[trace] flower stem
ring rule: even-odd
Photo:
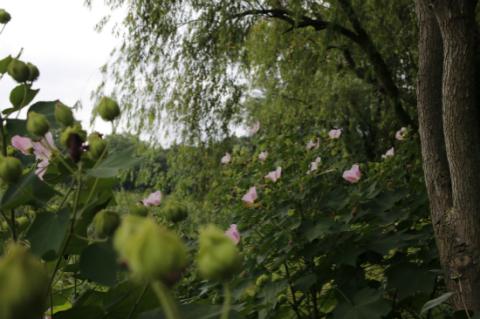
[[[232,299],[231,291],[229,286],[228,283],[225,283],[224,286],[224,302],[222,308],[222,310],[221,319],[228,319],[230,311]]]
[[[179,311],[173,298],[168,289],[164,284],[159,281],[155,281],[157,282],[152,283],[152,287],[158,298],[162,307],[162,309],[167,319],[181,319]]]

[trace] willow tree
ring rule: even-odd
[[[167,118],[182,126],[189,135],[201,136],[227,131],[229,124],[238,124],[247,114],[245,106],[255,88],[260,91],[262,97],[277,96],[274,103],[289,103],[294,107],[300,104],[312,105],[320,114],[328,103],[322,96],[342,96],[334,82],[340,83],[348,90],[354,81],[361,92],[356,96],[371,95],[368,102],[355,105],[355,97],[350,100],[359,115],[367,109],[373,114],[366,126],[373,126],[382,121],[396,127],[415,124],[414,100],[415,48],[409,45],[415,37],[414,6],[410,1],[396,1],[382,6],[382,11],[377,9],[382,1],[352,1],[348,0],[330,1],[229,1],[150,1],[106,0],[112,7],[125,6],[127,14],[124,23],[123,43],[115,53],[114,59],[105,69],[106,74],[116,79],[116,92],[130,108],[131,114],[142,114],[139,120],[131,125],[149,129],[158,128]],[[248,46],[256,36],[258,47]],[[391,30],[395,28],[397,37],[391,38]]]

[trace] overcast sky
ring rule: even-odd
[[[109,58],[111,51],[119,41],[109,32],[98,33],[93,29],[103,16],[109,13],[108,9],[98,0],[90,10],[83,5],[83,0],[0,0],[0,7],[11,13],[12,19],[0,37],[0,59],[10,54],[15,55],[23,48],[22,60],[36,64],[40,70],[41,75],[38,81],[34,83],[34,88],[41,88],[36,100],[46,101],[59,99],[67,105],[72,105],[81,100],[84,107],[82,111],[77,112],[76,116],[83,121],[86,126],[89,122],[92,106],[90,99],[90,93],[99,84],[101,77],[99,69]],[[0,83],[0,105],[2,109],[9,106],[8,95],[10,91],[15,85],[7,76]],[[109,126],[98,120],[94,128],[106,134],[109,130]]]

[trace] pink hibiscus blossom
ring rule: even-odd
[[[331,139],[336,139],[340,138],[340,137],[342,133],[342,129],[333,129],[331,130],[330,130],[328,134]]]
[[[361,172],[358,164],[354,164],[351,168],[352,169],[344,171],[343,176],[344,179],[350,183],[356,183],[360,180],[361,176]]]
[[[12,137],[11,142],[12,146],[21,152],[26,155],[31,155],[32,153],[33,147],[33,143],[31,139],[27,137],[23,137],[18,135],[16,135]]]
[[[255,135],[260,129],[260,123],[261,122],[257,121],[249,128],[249,131],[250,135]]]
[[[231,155],[227,152],[221,159],[221,164],[228,164],[231,160]]]
[[[240,234],[239,232],[236,224],[231,224],[228,230],[225,231],[225,235],[229,237],[236,245],[240,242]]]
[[[265,177],[266,179],[270,179],[272,182],[276,182],[281,177],[282,169],[281,167],[276,167],[278,168],[274,171],[269,172]]]
[[[162,193],[159,191],[155,191],[157,192],[152,193],[146,198],[142,200],[143,205],[148,207],[151,206],[159,206],[161,202],[162,198]]]
[[[317,139],[313,139],[309,141],[306,145],[306,149],[308,150],[317,149],[319,146],[319,140]]]
[[[258,159],[263,162],[264,161],[266,160],[268,156],[268,152],[267,151],[263,151],[259,154]]]
[[[242,197],[242,201],[243,201],[247,204],[253,204],[254,202],[258,197],[257,193],[256,188],[255,186],[251,187],[250,187],[247,193]]]
[[[383,159],[390,157],[393,157],[395,155],[395,151],[393,146],[392,148],[388,149],[386,153],[383,155],[382,156]]]
[[[319,157],[317,157],[314,161],[310,163],[310,167],[308,172],[309,174],[317,170],[318,170],[318,168],[321,163],[321,158]]]
[[[395,137],[397,140],[402,141],[404,140],[407,134],[407,132],[408,132],[406,127],[402,127],[401,129],[396,132]]]

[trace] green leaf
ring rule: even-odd
[[[5,58],[1,60],[0,61],[0,74],[3,74],[7,72],[8,65],[9,65],[12,60],[12,58],[10,55]]]
[[[25,175],[17,182],[9,186],[9,187],[4,194],[0,202],[0,209],[12,209],[22,205],[27,205],[27,204],[38,207],[44,206],[50,198],[51,198],[58,193],[51,187],[42,181],[36,176],[33,170],[29,174]]]
[[[317,280],[317,276],[315,274],[311,273],[307,273],[307,274],[299,278],[294,282],[294,286],[296,290],[299,290],[304,292],[308,292],[311,287],[316,284]]]
[[[379,319],[386,315],[390,311],[391,307],[387,301],[383,299],[381,293],[369,288],[364,288],[356,293],[351,303],[346,301],[338,305],[338,306],[334,312],[334,318],[339,319]]]
[[[94,282],[107,286],[113,286],[116,282],[118,266],[117,257],[111,245],[104,243],[95,243],[88,246],[82,253],[80,257],[80,272],[83,277]]]
[[[127,169],[133,166],[141,160],[134,156],[135,152],[133,147],[127,149],[123,151],[112,154],[108,157],[96,167],[89,170],[87,174],[94,177],[103,178],[113,177],[117,175],[121,169],[122,170]]]
[[[388,279],[388,289],[397,289],[397,295],[400,300],[418,293],[431,293],[434,287],[435,278],[435,274],[415,264],[404,262],[406,263],[399,263],[392,266],[385,272]],[[405,278],[409,278],[408,282]]]
[[[30,243],[32,252],[36,255],[46,260],[50,260],[57,257],[68,229],[70,213],[68,209],[64,208],[60,212],[56,213],[46,212],[37,214],[33,223],[29,229],[26,238]]]
[[[422,306],[421,314],[422,314],[433,308],[434,308],[443,303],[447,300],[453,295],[454,295],[454,292],[446,292],[440,296],[425,303],[423,307]]]
[[[222,313],[221,306],[214,305],[198,304],[188,304],[184,305],[180,305],[179,308],[181,315],[182,319],[218,319]],[[155,309],[155,310],[143,313],[139,317],[139,319],[163,319],[167,318],[163,314],[162,309]],[[229,315],[229,319],[239,319],[243,318],[239,313],[232,309]]]
[[[4,110],[3,114],[8,114],[18,110],[27,105],[34,99],[37,94],[38,94],[39,90],[32,90],[30,86],[25,84],[20,84],[11,91],[10,96],[10,101],[13,106],[13,109]]]
[[[14,119],[7,119],[6,122],[6,127],[8,134],[10,138],[16,135],[27,136],[28,134],[27,130],[26,129],[26,120]]]
[[[54,315],[55,319],[83,319],[87,318],[92,319],[99,319],[104,318],[104,314],[101,308],[100,307],[92,306],[87,306],[83,307],[78,307],[70,309],[66,311],[59,312]]]

